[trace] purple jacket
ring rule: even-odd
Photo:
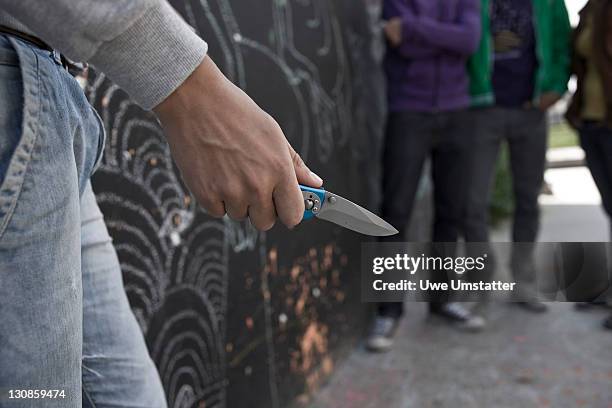
[[[467,61],[470,55],[475,52],[480,41],[481,25],[480,0],[384,0],[383,18],[387,20],[399,16],[402,20],[402,44],[396,48],[388,47],[385,59],[385,68],[387,75],[389,110],[394,111],[414,111],[429,112],[455,110],[470,106]]]

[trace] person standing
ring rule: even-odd
[[[383,9],[384,29],[387,40],[387,51],[384,64],[386,69],[389,112],[387,121],[383,160],[383,191],[382,216],[399,230],[399,234],[389,240],[404,241],[417,190],[426,160],[430,159],[434,189],[434,208],[433,242],[457,242],[461,222],[464,186],[465,142],[470,130],[467,112],[470,103],[466,62],[477,46],[480,36],[480,16],[478,0],[385,0]],[[394,333],[403,311],[403,303],[381,303],[367,340],[368,348],[375,351],[387,350],[392,346]],[[479,329],[484,325],[483,320],[458,303],[450,302],[443,295],[430,303],[430,314],[462,328]]]
[[[532,255],[539,228],[539,213],[538,198],[543,182],[547,144],[547,110],[560,99],[566,91],[570,73],[570,25],[567,11],[563,0],[481,0],[483,35],[479,49],[469,60],[470,82],[475,127],[467,175],[470,179],[465,210],[464,236],[466,241],[485,243],[489,241],[488,215],[496,162],[502,141],[506,141],[509,148],[514,200],[514,208],[512,234],[513,246],[511,265],[513,276],[523,289],[516,293],[518,304],[533,312],[544,312],[548,307],[537,299],[533,285],[536,279]]]
[[[207,45],[165,0],[66,1],[0,0],[0,407],[49,407],[134,406],[155,408],[167,406],[162,383],[126,297],[119,263],[89,181],[102,155],[105,135],[102,121],[87,100],[78,82],[69,74],[70,59],[90,62],[130,94],[143,109],[152,110],[159,118],[172,153],[186,186],[210,216],[248,217],[257,229],[270,229],[277,218],[291,228],[302,220],[304,205],[298,182],[319,188],[323,181],[310,171],[289,144],[278,124],[220,72],[207,53]],[[55,389],[54,397],[35,402],[27,395]]]
[[[566,115],[569,124],[579,132],[581,146],[585,152],[586,162],[602,198],[603,207],[610,220],[612,216],[612,0],[590,0],[580,13],[580,22],[573,35],[573,44],[572,73],[577,77],[577,89],[568,108]],[[612,315],[604,321],[604,327],[612,330]]]

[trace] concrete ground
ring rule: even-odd
[[[550,312],[539,315],[531,314],[510,304],[496,303],[480,307],[479,311],[486,316],[489,324],[485,332],[478,334],[460,333],[427,320],[425,305],[411,302],[398,330],[395,348],[386,354],[371,354],[359,346],[338,368],[326,386],[315,396],[310,408],[389,408],[430,407],[434,408],[493,407],[497,408],[560,407],[612,408],[612,332],[604,331],[599,323],[610,311],[600,310],[577,312],[571,304],[550,304]],[[599,196],[587,170],[583,168],[549,169],[546,176],[554,195],[543,197],[541,241],[604,241],[608,239],[608,221],[599,206]],[[508,241],[510,228],[507,222],[495,230],[493,236],[495,241]]]

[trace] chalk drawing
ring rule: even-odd
[[[333,331],[316,308],[343,304],[346,294],[338,278],[347,261],[340,242],[338,236],[355,248],[359,241],[328,229],[319,246],[301,246],[289,266],[278,258],[287,233],[260,234],[248,223],[208,217],[183,185],[156,117],[135,105],[128,96],[105,76],[92,70],[86,76],[86,94],[99,112],[108,134],[103,159],[94,179],[94,188],[120,259],[129,300],[159,371],[171,407],[227,407],[229,383],[227,369],[240,367],[242,379],[254,381],[262,375],[267,386],[257,401],[272,408],[285,406],[288,397],[279,390],[286,372],[304,378],[303,393],[311,392],[332,369],[333,361],[328,345]],[[329,169],[330,177],[347,177],[353,146],[364,142],[355,138],[368,130],[355,127],[365,109],[357,100],[354,59],[346,42],[369,45],[367,34],[350,31],[345,12],[358,6],[338,7],[341,1],[319,0],[266,0],[253,3],[235,0],[176,0],[170,2],[185,19],[209,44],[209,53],[228,78],[252,96],[256,102],[277,119],[290,142],[305,160],[321,169]],[[247,300],[235,299],[229,304],[231,274],[237,277],[255,310],[244,317],[242,339],[235,334],[237,322],[228,321],[229,307],[242,308]],[[263,366],[250,362],[261,346],[266,358]],[[292,342],[286,337],[293,329],[297,334]],[[232,326],[232,340],[228,338],[228,326]],[[335,162],[343,157],[343,168]],[[290,354],[284,348],[296,346]],[[279,288],[279,279],[287,284]]]

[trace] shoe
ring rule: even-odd
[[[369,333],[366,343],[366,348],[371,351],[378,352],[384,352],[390,350],[393,345],[394,337],[399,322],[399,318],[380,316],[376,316]]]
[[[533,288],[529,286],[525,286],[513,292],[512,297],[512,302],[518,306],[530,312],[535,313],[543,313],[548,310],[548,306],[544,303],[538,300],[537,294]]]
[[[466,331],[475,332],[481,331],[486,326],[486,322],[484,318],[474,314],[460,303],[454,302],[448,302],[431,308],[430,313],[431,317],[439,318],[459,329]]]
[[[553,195],[553,192],[551,184],[545,181],[544,181],[541,189],[540,194],[547,195]]]
[[[611,314],[608,318],[603,321],[603,326],[605,329],[612,330],[612,316]]]
[[[592,301],[588,302],[579,302],[575,303],[575,309],[579,311],[584,311],[591,310],[599,308],[609,308],[609,307],[606,302],[602,301]]]
[[[519,306],[528,311],[535,313],[543,313],[547,311],[548,310],[548,306],[544,303],[538,300],[534,299],[530,299],[530,300],[519,301],[515,302],[517,306]]]

